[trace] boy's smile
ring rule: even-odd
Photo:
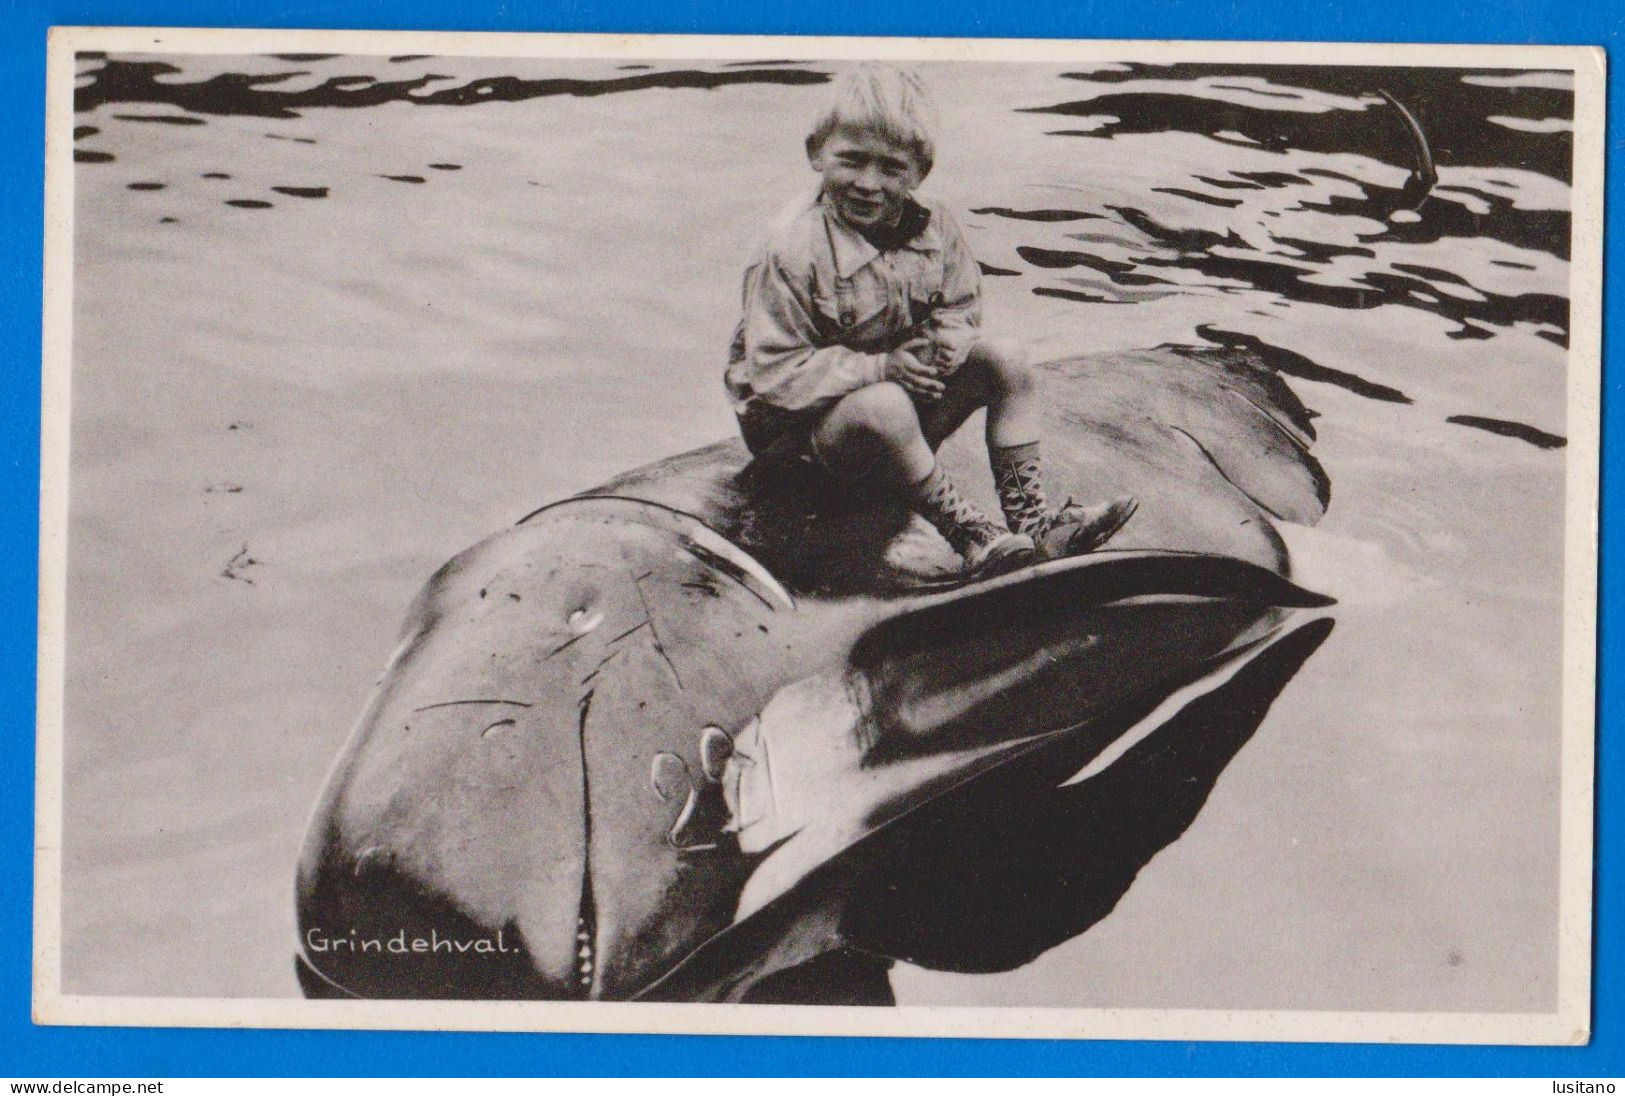
[[[823,190],[840,218],[856,229],[870,229],[895,223],[907,198],[923,179],[924,173],[912,149],[872,130],[842,126],[829,135],[812,159],[812,164],[824,177]]]

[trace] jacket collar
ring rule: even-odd
[[[846,279],[878,257],[882,252],[862,234],[845,224],[820,194],[819,199],[831,244],[838,276]],[[892,247],[921,252],[938,251],[934,232],[930,231],[932,224],[931,211],[911,197],[906,200],[896,232],[897,239]]]

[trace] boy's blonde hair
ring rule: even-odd
[[[879,62],[864,62],[842,71],[834,80],[829,98],[805,140],[808,158],[815,157],[832,132],[841,127],[868,130],[911,149],[922,170],[922,176],[929,173],[934,161],[938,119],[935,104],[915,68]]]

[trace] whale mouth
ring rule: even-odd
[[[588,752],[588,722],[595,693],[595,689],[588,689],[581,697],[577,706],[577,746],[580,768],[580,787],[582,810],[581,878],[579,904],[573,941],[574,959],[570,988],[577,999],[590,999],[598,985],[597,942],[597,914],[592,872],[593,824],[591,769]]]

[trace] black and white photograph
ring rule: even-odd
[[[44,1023],[1576,1044],[1590,1037],[1603,54],[1592,48],[56,29],[49,92],[34,1017]]]

